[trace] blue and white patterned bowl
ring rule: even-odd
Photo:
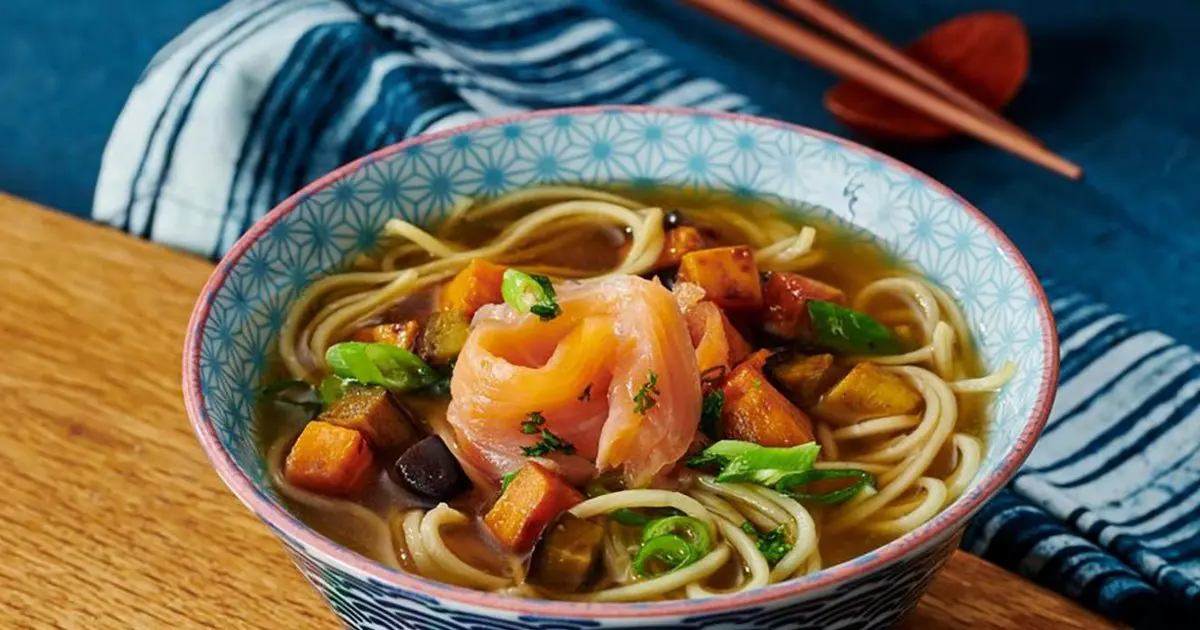
[[[885,628],[907,613],[953,550],[966,520],[1013,475],[1027,456],[1050,411],[1057,374],[1057,340],[1049,307],[1032,271],[1007,238],[977,210],[933,180],[883,155],[837,138],[800,127],[754,117],[651,108],[601,107],[533,113],[426,136],[382,150],[335,171],[282,203],[249,231],[222,261],[196,304],[184,352],[184,391],[192,424],[218,473],[240,499],[276,532],[296,563],[348,627],[357,629],[578,628]],[[900,539],[860,558],[806,577],[743,594],[703,600],[629,604],[584,604],[507,598],[441,584],[376,564],[321,536],[287,512],[266,480],[263,458],[255,444],[254,391],[289,306],[309,284],[376,246],[376,237],[389,216],[424,223],[442,218],[457,196],[493,196],[527,186],[555,183],[601,185],[612,182],[680,186],[703,193],[759,197],[818,207],[831,218],[873,235],[899,258],[916,266],[960,299],[989,367],[1011,358],[1020,367],[1015,378],[996,399],[983,469],[969,491],[933,520]]]

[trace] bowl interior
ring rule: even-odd
[[[376,246],[377,235],[387,219],[397,216],[423,224],[439,220],[460,196],[493,196],[527,186],[563,183],[601,186],[615,182],[683,187],[698,194],[752,196],[809,209],[872,238],[946,288],[962,304],[985,363],[992,369],[1009,359],[1017,364],[1017,375],[994,400],[985,461],[975,485],[1005,466],[1021,440],[1032,439],[1026,429],[1041,422],[1053,378],[1053,329],[1039,289],[1021,257],[995,228],[955,195],[903,165],[835,138],[793,126],[744,117],[646,109],[602,108],[538,114],[483,124],[394,147],[342,168],[284,203],[252,230],[222,263],[199,304],[185,361],[190,365],[188,390],[200,392],[192,411],[203,438],[206,429],[266,500],[279,503],[266,478],[254,423],[256,389],[290,305],[309,284]]]

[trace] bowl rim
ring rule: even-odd
[[[972,515],[1012,477],[1031,452],[1050,415],[1058,380],[1059,362],[1058,337],[1049,301],[1033,270],[1008,237],[978,209],[935,179],[896,159],[849,140],[808,127],[752,115],[687,108],[631,105],[603,105],[540,110],[492,118],[420,136],[385,147],[344,165],[309,184],[277,205],[249,229],[219,262],[197,298],[189,323],[183,351],[183,387],[185,404],[192,427],[218,475],[243,504],[277,533],[326,561],[390,585],[425,596],[492,611],[544,617],[597,619],[710,614],[769,604],[823,589],[891,564],[946,535]],[[588,603],[517,598],[445,584],[390,567],[360,555],[318,533],[269,500],[237,466],[208,421],[200,383],[201,338],[215,295],[246,251],[277,223],[312,195],[327,188],[366,165],[413,147],[478,130],[557,116],[587,115],[603,113],[655,114],[668,117],[699,116],[788,131],[829,142],[874,159],[923,183],[934,191],[957,202],[995,240],[1019,271],[1032,295],[1037,299],[1044,359],[1037,398],[1027,422],[1011,450],[1004,454],[998,467],[971,490],[917,529],[871,552],[813,574],[746,592],[699,600],[629,603]]]

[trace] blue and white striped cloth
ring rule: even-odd
[[[574,0],[236,0],[198,22],[159,53],[138,82],[107,146],[95,199],[94,218],[158,242],[217,258],[267,209],[309,181],[354,158],[407,137],[487,117],[540,108],[601,103],[645,103],[752,112],[752,104],[713,81],[694,76]],[[1051,424],[1021,475],[974,520],[963,543],[966,548],[1131,625],[1150,628],[1200,628],[1200,355],[1160,334],[1137,330],[1104,308],[1053,284],[1049,287],[1062,338],[1062,385]]]

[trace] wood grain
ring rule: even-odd
[[[180,351],[193,300],[210,272],[210,264],[0,195],[0,414],[5,432],[0,440],[0,529],[5,551],[0,566],[0,627],[17,629],[238,628],[336,629],[335,619],[290,564],[268,531],[226,490],[208,464],[187,423],[180,392]],[[904,628],[934,630],[964,627],[1029,630],[1114,627],[1069,602],[963,553],[957,553]]]

